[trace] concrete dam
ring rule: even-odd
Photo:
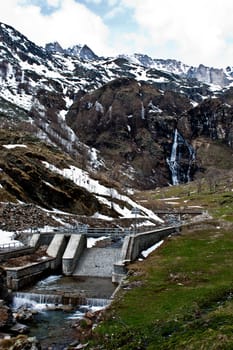
[[[10,256],[20,256],[20,253],[25,254],[28,249],[28,254],[30,254],[43,244],[47,244],[46,256],[41,261],[24,266],[16,267],[5,267],[8,287],[16,291],[34,281],[37,281],[43,273],[51,271],[51,272],[59,270],[66,276],[99,277],[104,277],[111,278],[113,283],[119,284],[127,272],[127,265],[132,261],[137,259],[142,251],[147,249],[168,236],[177,233],[181,227],[174,226],[137,233],[127,232],[119,236],[109,234],[109,244],[87,247],[87,234],[70,233],[55,233],[47,235],[42,233],[37,233],[33,234],[29,242],[28,247],[19,248],[14,251],[4,252],[0,251],[0,261],[3,261]],[[96,237],[103,235],[102,231],[96,234]]]

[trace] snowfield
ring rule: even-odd
[[[15,238],[15,233],[13,232],[6,231],[0,230],[0,245],[5,244],[3,245],[9,244],[13,246],[15,244],[17,246],[22,246],[23,244],[17,240]]]

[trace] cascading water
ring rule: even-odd
[[[97,311],[103,309],[109,305],[111,301],[110,299],[89,298],[84,298],[84,303],[73,313],[67,318],[71,320],[83,318],[84,315],[86,311],[90,310],[91,311]]]
[[[170,158],[166,160],[171,172],[172,182],[173,185],[177,185],[182,182],[189,182],[191,179],[190,174],[193,162],[195,161],[195,152],[193,148],[183,137],[178,131],[179,130],[175,129],[173,142],[171,152]]]
[[[27,308],[36,309],[40,308],[38,309],[46,308],[47,305],[56,305],[61,303],[62,299],[61,295],[45,294],[33,293],[19,292],[18,292],[14,294],[12,307],[17,310],[18,309],[22,306],[26,306]]]
[[[61,302],[61,296],[57,295],[21,292],[16,292],[14,296],[12,308],[16,311],[22,307],[27,310],[36,310],[36,314],[34,316],[33,322],[30,323],[30,336],[36,336],[42,345],[42,349],[46,349],[52,346],[51,349],[61,350],[65,349],[70,342],[75,341],[77,334],[73,330],[70,323],[83,319],[88,311],[95,312],[104,308],[110,304],[110,299],[98,298],[83,298],[81,305],[74,308],[63,310]],[[64,331],[61,335],[60,327],[57,327],[58,323]]]
[[[86,298],[85,301],[86,299],[86,304],[92,307],[104,307],[110,303],[109,299],[101,298]]]
[[[141,119],[144,120],[145,118],[145,108],[143,102],[141,102]]]
[[[15,293],[12,307],[15,311],[22,306],[30,310],[36,310],[37,312],[33,314],[33,322],[30,322],[30,330],[29,335],[37,337],[41,344],[43,349],[49,349],[64,350],[72,341],[76,341],[78,334],[71,325],[78,320],[84,318],[87,311],[96,311],[105,308],[111,301],[111,296],[116,289],[109,278],[88,278],[66,277],[59,275],[57,276],[50,276],[39,282],[32,288],[27,291]],[[70,305],[69,295],[77,295],[82,295],[77,303]],[[64,300],[65,305],[61,304]]]
[[[18,292],[14,294],[12,308],[16,311],[22,307],[23,307],[29,310],[44,311],[42,312],[48,311],[49,314],[51,311],[62,309],[62,296],[58,295],[46,294],[30,293],[22,292]],[[110,299],[98,298],[83,298],[81,304],[82,305],[77,306],[75,310],[71,311],[69,315],[65,318],[68,320],[72,320],[79,319],[83,318],[87,311],[92,311],[92,312],[100,310],[104,308],[110,304]]]
[[[187,182],[190,182],[191,180],[190,174],[192,166],[193,162],[194,164],[195,158],[195,152],[192,146],[185,141],[187,146],[189,150],[189,155],[190,153],[188,168],[187,173],[186,177],[187,175]]]
[[[17,309],[24,305],[28,307],[29,308],[37,308],[38,304],[42,306],[38,308],[46,307],[46,305],[51,305],[49,304],[57,305],[62,303],[62,295],[46,294],[33,293],[21,292],[16,292],[13,297],[13,303],[12,305],[13,309]],[[82,306],[84,306],[90,308],[102,308],[106,306],[110,303],[110,299],[100,298],[87,298],[83,297],[82,300]]]
[[[171,172],[172,178],[172,184],[175,185],[179,184],[178,175],[179,165],[177,161],[177,149],[178,143],[177,141],[178,137],[178,133],[177,128],[175,131],[173,143],[171,152],[170,159],[167,159],[167,162],[169,166]]]

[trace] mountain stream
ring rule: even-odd
[[[59,275],[53,275],[38,282],[33,288],[15,293],[13,301],[13,309],[18,310],[21,306],[25,306],[29,309],[34,310],[37,312],[34,316],[33,321],[29,324],[30,330],[29,336],[36,336],[40,342],[43,350],[49,349],[52,350],[63,350],[71,343],[77,340],[77,332],[72,327],[72,323],[83,317],[87,311],[94,311],[105,308],[110,303],[110,299],[116,287],[112,282],[110,278],[91,278],[66,277]],[[60,292],[65,293],[74,292],[83,296],[82,303],[71,310],[69,309],[56,308],[60,303],[61,300],[59,294]]]

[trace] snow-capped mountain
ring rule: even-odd
[[[78,45],[64,50],[58,42],[47,44],[45,48],[39,47],[13,28],[4,24],[0,24],[0,81],[1,85],[0,96],[9,102],[29,111],[35,103],[36,96],[40,89],[61,94],[65,104],[63,111],[71,105],[78,91],[83,90],[88,91],[93,90],[116,78],[128,76],[139,81],[146,81],[163,90],[171,90],[183,93],[197,102],[213,93],[215,83],[215,90],[229,85],[232,79],[231,74],[231,69],[223,70],[201,66],[194,68],[174,60],[164,60],[154,59],[142,54],[137,54],[129,56],[123,55],[111,58],[100,58],[87,46]],[[211,88],[206,84],[211,84]]]
[[[183,167],[188,174],[182,174],[181,179],[191,178],[195,171],[195,167],[189,169],[190,155],[188,144],[192,142],[193,135],[205,135],[223,140],[227,145],[231,140],[231,127],[229,123],[232,114],[231,87],[233,77],[232,68],[218,69],[202,66],[192,67],[172,59],[165,60],[152,58],[144,54],[122,55],[115,57],[99,57],[85,45],[76,45],[71,48],[65,49],[57,42],[47,44],[45,48],[38,46],[16,30],[5,24],[0,24],[0,104],[1,126],[30,131],[41,139],[54,144],[77,159],[88,159],[89,165],[93,162],[90,149],[97,149],[95,167],[116,178],[116,166],[121,168],[117,177],[129,186],[150,188],[154,186],[166,185],[171,182],[171,170],[168,165],[173,142],[174,131],[178,126],[186,139],[181,148]],[[208,103],[211,97],[217,99],[222,108],[217,108],[217,103]],[[199,117],[204,127],[195,118],[203,112],[206,118]],[[207,112],[208,107],[212,110]]]
[[[66,48],[68,49],[63,49],[59,43],[57,42],[53,42],[55,43],[49,43],[45,45],[45,49],[50,52],[53,53],[58,53],[71,56],[79,57],[79,59],[84,60],[90,61],[97,60],[98,58],[98,56],[86,45],[76,45],[72,47]]]
[[[139,54],[135,54],[127,57],[135,62],[135,59],[144,66],[148,68],[153,68],[162,71],[172,73],[184,78],[189,79],[193,79],[207,84],[216,85],[215,89],[226,87],[231,84],[233,79],[232,68],[228,67],[226,69],[222,69],[204,66],[205,65],[201,64],[197,67],[190,66],[183,63],[179,61],[170,59],[153,59],[147,55]]]

